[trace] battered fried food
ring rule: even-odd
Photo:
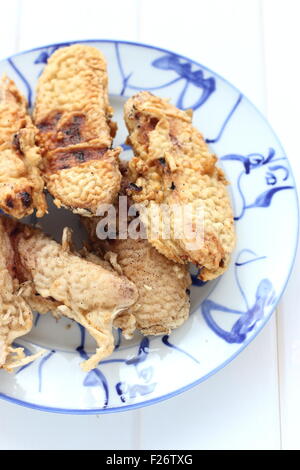
[[[84,220],[85,225],[90,235],[91,244],[93,251],[104,256],[115,268],[120,273],[124,275],[137,286],[139,296],[137,302],[115,320],[115,325],[123,330],[132,331],[136,328],[144,335],[155,335],[168,334],[174,329],[182,325],[189,315],[190,304],[189,299],[189,288],[191,284],[191,279],[186,265],[180,265],[169,260],[158,252],[147,240],[141,239],[135,240],[129,238],[125,240],[120,239],[101,241],[96,237],[96,229],[98,218]]]
[[[4,218],[0,218],[0,367],[9,370],[32,361],[38,356],[36,355],[30,356],[26,358],[24,352],[23,348],[17,348],[12,346],[15,339],[27,334],[32,329],[32,310],[20,294],[20,284],[15,267],[16,259],[13,246],[7,232],[6,221]]]
[[[11,221],[8,232],[8,236],[13,244],[18,275],[18,279],[29,284],[29,295],[25,287],[23,295],[30,304],[34,294],[38,295],[47,302],[46,307],[54,310],[58,313],[76,321],[85,327],[95,340],[98,346],[95,353],[82,364],[83,370],[88,371],[96,367],[99,361],[113,352],[114,348],[114,341],[112,333],[112,324],[114,319],[124,310],[131,306],[137,300],[137,292],[135,286],[125,278],[96,264],[92,263],[69,251],[65,242],[64,247],[52,240],[37,229],[19,224]],[[35,308],[39,298],[35,295]]]
[[[5,212],[17,218],[21,218],[33,213],[35,208],[37,211],[37,216],[41,217],[46,213],[47,209],[45,197],[43,192],[44,186],[44,182],[41,176],[40,169],[42,161],[39,148],[35,145],[35,139],[37,131],[33,125],[28,113],[26,100],[19,92],[14,82],[5,76],[0,81],[0,208]]]
[[[58,49],[50,58],[38,82],[36,102],[34,112],[34,121],[39,130],[39,143],[41,147],[44,160],[45,170],[44,172],[49,192],[55,197],[55,203],[58,207],[65,206],[74,212],[86,216],[96,215],[97,207],[102,203],[109,203],[113,201],[119,189],[121,176],[118,165],[118,158],[121,148],[112,149],[112,140],[116,131],[116,125],[111,121],[112,111],[108,101],[108,80],[105,60],[101,52],[93,47],[81,45],[74,45],[69,47]]]
[[[128,192],[136,203],[143,203],[150,209],[157,209],[159,222],[163,220],[162,204],[166,205],[170,214],[174,205],[192,204],[192,208],[201,208],[203,212],[204,231],[202,241],[191,248],[189,240],[183,236],[176,238],[174,226],[171,226],[171,235],[166,240],[159,231],[157,237],[151,237],[150,231],[153,220],[147,215],[141,215],[147,230],[149,242],[168,258],[179,263],[194,262],[201,270],[199,275],[201,279],[206,281],[216,278],[227,269],[235,241],[233,218],[232,211],[226,185],[228,184],[222,171],[216,165],[217,157],[211,153],[201,134],[192,125],[191,113],[179,110],[166,100],[154,96],[148,92],[141,92],[128,100],[125,106],[125,119],[129,134],[128,142],[133,148],[135,156],[130,162],[131,184]],[[175,219],[170,216],[171,225]],[[192,228],[196,220],[192,219]]]

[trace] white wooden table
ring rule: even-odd
[[[298,48],[300,41],[299,20],[300,6],[298,0],[132,0],[50,0],[11,0],[1,4],[0,59],[21,50],[55,42],[91,38],[114,38],[139,41],[170,49],[192,58],[220,73],[239,88],[266,114],[282,141],[294,170],[296,179],[300,182],[300,162],[298,145],[300,97],[300,66]],[[277,313],[253,343],[231,364],[204,383],[180,396],[154,406],[130,412],[97,416],[64,416],[30,410],[0,401],[0,449],[252,449],[300,449],[300,319],[299,315],[300,259],[299,254],[292,276]]]

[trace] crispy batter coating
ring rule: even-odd
[[[47,209],[45,197],[43,192],[44,186],[44,182],[41,175],[40,169],[42,161],[40,151],[35,142],[37,130],[33,125],[27,110],[27,103],[24,97],[20,94],[13,81],[5,76],[0,80],[0,207],[4,212],[17,218],[21,218],[33,213],[34,209],[37,209],[37,216],[41,217],[46,213]]]
[[[59,49],[50,58],[38,82],[36,102],[34,112],[34,121],[39,130],[39,143],[41,147],[44,160],[46,181],[48,190],[55,197],[55,204],[59,207],[64,206],[72,209],[74,213],[79,213],[85,216],[91,216],[96,214],[97,208],[101,203],[109,203],[113,201],[119,189],[121,176],[119,171],[118,159],[121,148],[112,149],[112,140],[116,131],[116,125],[111,121],[112,111],[108,101],[108,79],[105,60],[101,52],[93,47],[82,45],[75,45]]]
[[[137,298],[137,292],[135,286],[126,278],[89,261],[69,251],[67,240],[65,240],[64,247],[49,238],[38,229],[11,222],[8,235],[13,242],[15,257],[15,269],[17,270],[19,279],[28,283],[34,290],[28,292],[25,285],[23,296],[35,308],[40,304],[45,313],[47,308],[76,321],[85,327],[93,337],[97,344],[96,352],[82,364],[83,370],[88,371],[96,367],[99,361],[113,352],[114,346],[114,341],[112,333],[112,324],[115,317],[134,303]],[[33,297],[33,293],[38,294],[46,303],[41,301],[37,296]]]
[[[232,211],[228,193],[226,188],[227,182],[223,173],[216,165],[217,157],[211,153],[201,134],[192,125],[191,113],[179,110],[166,100],[156,97],[148,92],[141,92],[128,100],[125,106],[125,119],[129,134],[128,142],[133,148],[135,156],[130,163],[131,181],[135,184],[130,186],[128,192],[136,203],[143,203],[150,209],[158,210],[158,219],[162,224],[163,216],[162,204],[166,205],[171,226],[170,237],[164,238],[159,231],[157,237],[152,237],[150,232],[153,221],[149,215],[141,215],[147,230],[149,241],[160,252],[170,259],[179,263],[193,262],[201,269],[200,278],[205,281],[216,278],[227,269],[235,242],[235,237]],[[190,240],[184,236],[175,236],[174,221],[172,214],[172,206],[190,204],[195,209],[201,207],[203,215],[203,234],[201,242],[192,236]],[[195,229],[196,218],[191,218],[192,231]],[[195,244],[189,243],[196,240]]]
[[[14,368],[32,361],[41,354],[30,356],[26,358],[24,352],[23,348],[16,348],[12,346],[15,339],[27,334],[32,329],[32,314],[31,309],[20,293],[20,285],[15,268],[16,259],[13,246],[9,237],[5,219],[1,216],[0,221],[0,369],[4,368],[9,371]]]
[[[23,266],[30,272],[36,291],[44,298],[52,298],[61,303],[57,310],[62,314],[76,321],[84,326],[96,340],[98,347],[95,354],[88,360],[84,362],[83,367],[86,372],[96,366],[99,361],[113,352],[114,346],[114,341],[112,333],[112,322],[117,315],[136,301],[136,287],[124,277],[120,276],[64,250],[61,246],[38,231],[31,231],[21,238],[18,243],[18,249]]]
[[[182,325],[189,315],[190,304],[189,299],[189,288],[191,284],[191,278],[188,272],[187,265],[180,265],[175,263],[159,253],[148,241],[143,239],[135,240],[129,238],[125,240],[118,239],[102,241],[97,238],[96,229],[99,218],[92,218],[83,220],[89,233],[93,251],[104,256],[118,272],[124,275],[136,285],[139,296],[137,302],[115,320],[115,325],[127,332],[136,328],[144,335],[155,335],[168,334],[174,329]]]

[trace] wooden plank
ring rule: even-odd
[[[114,0],[109,2],[101,0],[86,0],[82,1],[76,0],[52,0],[49,4],[38,0],[23,0],[22,9],[22,15],[20,25],[20,40],[22,49],[27,49],[56,42],[64,42],[73,40],[92,39],[118,39],[137,40],[137,0]]]
[[[259,0],[187,0],[183,2],[178,0],[154,0],[150,2],[146,0],[140,0],[139,40],[169,49],[198,61],[222,75],[234,84],[258,106],[263,110],[265,105],[264,98],[264,80],[262,38]]]
[[[20,8],[21,3],[20,0],[10,0],[9,2],[5,2],[5,5],[1,4],[1,17],[0,40],[0,57],[1,59],[6,57],[17,52],[18,42],[18,31]]]
[[[211,450],[222,449],[245,450],[280,449],[280,435],[277,384],[276,344],[276,325],[274,317],[252,344],[247,347],[230,365],[198,386],[182,395],[150,408],[146,408],[142,411],[143,417],[141,431],[141,447],[147,449],[190,449]],[[175,365],[173,369],[169,371],[170,375],[178,373]]]
[[[204,449],[247,449],[280,448],[280,433],[276,330],[275,317],[253,343],[233,363],[203,384],[181,396],[151,408],[146,408],[141,411],[141,448]],[[197,60],[223,75],[241,89],[260,109],[265,110],[264,60],[262,37],[261,5],[259,1],[221,0],[185,0],[183,9],[183,2],[167,0],[163,2],[142,0],[140,11],[140,23],[139,38],[144,42],[167,48]],[[170,374],[177,373],[175,369],[170,370]]]
[[[91,416],[60,415],[31,410],[0,401],[1,420],[0,443],[0,450],[43,450],[47,449],[54,450],[96,450],[135,449],[137,445],[136,433],[137,425],[137,412]]]
[[[12,53],[17,49],[22,50],[61,41],[91,38],[118,38],[132,40],[137,40],[137,4],[136,0],[123,1],[115,0],[111,2],[95,0],[78,1],[74,0],[53,0],[49,3],[37,0],[22,0],[21,18],[17,17],[20,10],[20,2],[11,0],[1,12],[0,47],[0,55],[6,56]],[[0,431],[0,449],[9,449],[135,449],[138,445],[137,430],[139,426],[139,412],[135,411],[123,414],[92,416],[77,416],[57,415],[34,411],[0,401],[0,410],[2,427],[4,431]]]
[[[300,14],[300,5],[298,0],[263,0],[263,20],[264,28],[268,115],[271,123],[280,137],[293,169],[296,182],[299,188],[300,180],[299,133],[299,124],[300,94],[299,90],[300,76],[299,48],[300,40],[299,20]],[[278,320],[279,372],[280,382],[282,443],[283,449],[300,449],[300,403],[299,399],[300,379],[300,318],[299,314],[300,254],[298,249],[294,269],[288,287],[280,304]],[[280,223],[280,213],[277,221]]]

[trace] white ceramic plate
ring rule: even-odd
[[[202,132],[213,150],[217,154],[229,180],[236,221],[237,244],[229,270],[217,281],[204,284],[195,280],[191,294],[192,308],[189,320],[169,337],[142,337],[137,334],[132,341],[126,342],[116,335],[116,347],[113,355],[88,374],[82,371],[79,364],[93,350],[94,342],[79,325],[66,319],[57,322],[49,315],[36,317],[35,326],[30,334],[19,341],[30,355],[41,348],[48,350],[40,360],[18,370],[14,375],[0,371],[0,397],[19,404],[48,411],[70,413],[98,413],[124,410],[151,404],[175,395],[199,383],[231,361],[256,336],[270,317],[286,285],[293,264],[298,235],[298,210],[295,184],[285,153],[269,125],[255,107],[234,87],[214,72],[191,60],[168,51],[141,44],[96,40],[86,42],[102,50],[108,61],[111,100],[119,127],[115,144],[123,144],[125,158],[131,156],[131,151],[125,146],[126,132],[122,117],[122,110],[125,99],[139,90],[150,90],[157,95],[170,98],[176,106],[194,109],[194,123]],[[0,62],[0,73],[7,73],[17,84],[32,104],[37,80],[49,56],[58,48],[69,44],[58,44],[22,53]],[[77,218],[67,211],[58,210],[51,205],[50,214],[42,220],[42,227],[59,241],[65,224],[73,227],[78,241],[83,235]]]

